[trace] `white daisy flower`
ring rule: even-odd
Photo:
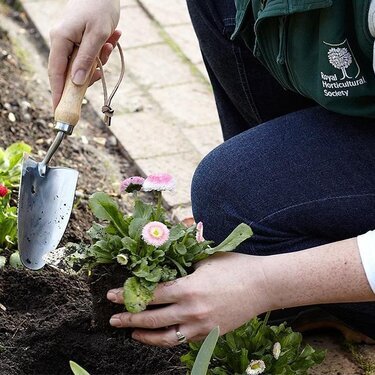
[[[246,370],[246,374],[249,375],[256,375],[261,374],[265,371],[266,367],[264,361],[260,360],[252,360],[248,366]]]

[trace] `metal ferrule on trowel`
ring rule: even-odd
[[[21,260],[26,267],[33,270],[41,269],[45,264],[45,258],[48,253],[56,249],[64,233],[69,220],[73,205],[78,177],[78,171],[69,168],[55,167],[49,167],[50,161],[64,139],[66,135],[71,135],[80,118],[82,102],[88,86],[96,67],[95,63],[84,85],[78,86],[71,81],[71,67],[79,48],[75,48],[69,63],[64,90],[60,102],[55,111],[55,127],[57,134],[42,162],[38,162],[27,156],[23,159],[22,172],[19,195],[18,218],[18,243]]]

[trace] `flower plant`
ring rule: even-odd
[[[269,375],[307,375],[308,369],[322,362],[325,357],[325,350],[314,350],[310,345],[302,346],[302,335],[294,331],[284,323],[278,326],[273,326],[267,325],[269,314],[262,320],[255,318],[237,329],[219,338],[214,350],[207,373],[209,375],[256,375],[260,374]],[[180,358],[190,371],[189,374],[193,375],[194,365],[203,348],[201,343],[189,343],[190,352]]]
[[[86,245],[79,245],[76,252],[66,259],[69,265],[81,263],[82,267],[90,270],[100,264],[119,263],[130,276],[125,280],[123,289],[125,305],[127,311],[134,313],[144,310],[153,297],[153,292],[158,283],[174,280],[178,277],[186,276],[192,270],[193,264],[206,258],[214,253],[232,251],[241,243],[252,235],[249,225],[241,224],[218,246],[212,247],[212,241],[206,241],[203,237],[203,223],[187,227],[180,223],[174,224],[168,220],[165,210],[162,205],[162,192],[175,190],[175,181],[172,176],[165,174],[152,174],[145,179],[137,176],[126,179],[121,184],[120,188],[122,193],[131,193],[134,197],[134,208],[132,214],[124,214],[115,200],[105,193],[99,192],[91,196],[89,200],[89,206],[100,223],[94,223],[88,232],[93,243]],[[138,196],[144,194],[154,194],[156,203],[146,203]]]
[[[17,243],[17,209],[12,200],[12,193],[13,189],[17,189],[19,186],[21,174],[21,163],[24,153],[28,153],[31,151],[31,147],[21,141],[20,143],[14,143],[6,149],[0,148],[0,253],[5,250],[14,248]],[[2,264],[4,266],[6,261],[5,257],[1,257],[0,262],[0,269]],[[12,264],[13,261],[17,254],[12,257]]]

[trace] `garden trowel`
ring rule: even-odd
[[[22,174],[19,195],[18,218],[18,243],[21,260],[26,267],[36,271],[45,265],[45,256],[57,247],[64,233],[69,220],[73,205],[78,177],[78,171],[73,169],[58,167],[49,167],[49,162],[65,137],[71,134],[80,117],[82,101],[92,76],[96,68],[96,62],[93,66],[86,83],[80,87],[71,82],[71,67],[77,52],[76,47],[69,64],[65,85],[61,100],[55,112],[55,127],[57,134],[43,161],[38,162],[25,155],[22,167]]]

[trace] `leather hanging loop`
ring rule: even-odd
[[[116,44],[117,48],[119,52],[121,61],[121,69],[119,78],[117,82],[110,95],[108,95],[108,91],[107,86],[105,75],[102,63],[97,57],[98,67],[101,72],[101,79],[102,83],[104,100],[104,104],[102,108],[102,113],[105,115],[103,120],[107,126],[111,126],[111,120],[114,114],[114,110],[111,106],[111,102],[119,87],[123,79],[125,72],[125,64],[123,51],[119,43]]]

